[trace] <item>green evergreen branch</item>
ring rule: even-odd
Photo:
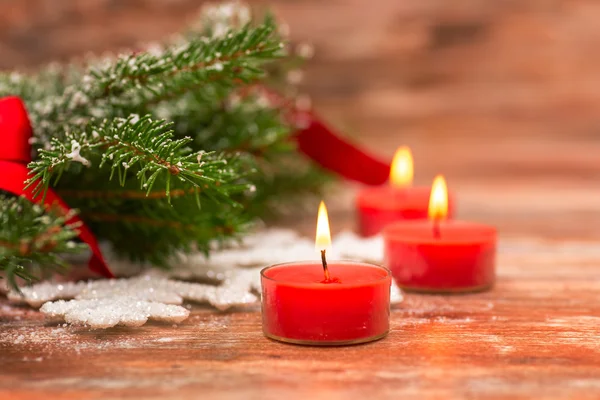
[[[183,44],[172,44],[159,53],[141,52],[119,56],[116,60],[104,59],[82,71],[71,68],[61,72],[43,73],[29,77],[16,74],[0,74],[0,95],[22,95],[26,100],[38,143],[43,145],[53,138],[65,140],[65,132],[84,129],[93,120],[118,117],[128,117],[131,113],[146,114],[149,108],[162,102],[174,100],[185,94],[211,84],[227,90],[261,79],[264,75],[263,64],[281,57],[285,54],[284,46],[277,34],[274,20],[269,15],[263,23],[256,26],[248,24],[221,37],[209,37],[196,35]]]
[[[251,23],[249,9],[238,2],[206,8],[200,26],[174,42],[153,46],[151,50],[91,61],[88,66],[77,64],[48,68],[34,74],[0,73],[0,95],[19,95],[26,101],[35,136],[32,140],[36,152],[28,185],[32,185],[39,194],[51,185],[72,207],[81,210],[80,215],[99,240],[108,241],[119,255],[164,266],[175,252],[197,250],[209,252],[212,242],[244,233],[256,218],[263,218],[301,195],[318,192],[325,180],[323,173],[295,153],[291,128],[282,117],[282,112],[248,84],[269,85],[290,93],[285,71],[292,65],[272,19],[268,17],[260,24]],[[18,259],[0,256],[0,261],[13,270],[40,257],[61,256],[56,251],[33,245],[31,253]],[[11,221],[18,221],[20,211],[9,209]]]
[[[132,114],[128,119],[116,119],[89,126],[86,132],[71,133],[66,135],[69,145],[53,137],[49,150],[40,150],[39,159],[29,164],[32,177],[27,181],[28,185],[34,185],[34,191],[36,195],[48,187],[53,176],[57,176],[56,184],[61,175],[77,162],[89,167],[95,151],[102,161],[95,167],[100,169],[105,165],[110,166],[110,180],[116,174],[119,178],[120,185],[124,187],[128,171],[133,171],[141,189],[149,195],[157,179],[161,176],[166,177],[165,196],[170,200],[170,189],[172,177],[195,187],[200,187],[210,196],[232,202],[228,196],[230,189],[240,190],[238,186],[231,184],[239,176],[233,165],[228,165],[228,161],[211,153],[196,152],[192,153],[188,146],[192,138],[173,139],[173,131],[169,130],[170,124],[163,121],[156,121],[147,116],[140,118]]]
[[[28,282],[41,278],[40,271],[44,272],[59,270],[67,266],[60,254],[81,252],[86,246],[72,241],[77,235],[77,224],[65,224],[74,214],[62,215],[57,209],[46,210],[41,206],[32,204],[26,198],[0,196],[0,260],[0,268],[12,289],[18,290],[17,278],[21,278]]]
[[[103,68],[94,68],[89,72],[95,81],[96,87],[92,89],[93,98],[105,98],[111,96],[120,96],[128,90],[136,90],[142,87],[155,94],[164,92],[165,82],[171,82],[171,90],[177,86],[171,79],[179,75],[181,80],[189,79],[198,82],[208,82],[217,79],[221,82],[228,80],[232,82],[236,80],[249,81],[253,76],[262,76],[262,70],[257,68],[255,64],[276,58],[281,55],[283,46],[277,37],[273,35],[275,28],[274,19],[267,17],[264,23],[256,27],[247,24],[239,30],[230,32],[223,37],[197,37],[181,46],[169,48],[160,55],[145,53],[122,56],[115,63]]]
[[[196,208],[194,196],[174,197],[170,205],[165,198],[143,199],[130,199],[114,198],[96,203],[93,207],[88,206],[82,217],[91,228],[100,238],[109,237],[116,253],[133,261],[148,261],[157,266],[166,266],[171,255],[176,251],[188,251],[194,249],[208,253],[214,240],[223,240],[244,232],[250,225],[253,218],[246,213],[241,213],[238,208],[212,201],[205,201],[200,211]]]

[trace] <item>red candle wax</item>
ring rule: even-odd
[[[403,188],[395,187],[390,185],[365,189],[359,192],[357,198],[357,206],[359,231],[362,236],[372,236],[380,233],[385,226],[397,221],[403,220],[426,219],[428,215],[428,207],[431,189],[428,187],[409,187]],[[448,207],[448,216],[452,218],[454,205],[450,197]]]
[[[491,287],[495,278],[495,260],[497,236],[495,227],[462,221],[439,221],[439,235],[434,232],[432,221],[400,221],[388,226],[383,231],[385,251],[385,264],[391,271],[398,285],[409,290],[432,292],[458,292],[482,290]]]
[[[390,296],[391,276],[390,271],[380,266],[363,263],[340,261],[329,262],[328,267],[332,282],[324,282],[324,271],[321,263],[308,261],[275,265],[261,270],[263,331],[266,336],[273,339],[298,344],[323,345],[340,345],[361,343],[379,339],[385,336],[389,329]]]

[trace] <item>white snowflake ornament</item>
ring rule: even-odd
[[[148,319],[172,323],[180,323],[189,316],[189,312],[185,307],[141,300],[131,297],[116,296],[118,297],[86,300],[77,300],[49,302],[44,304],[39,310],[51,319],[62,319],[69,324],[88,326],[92,328],[108,328],[118,325],[137,327],[145,324]]]

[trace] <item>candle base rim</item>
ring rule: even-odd
[[[263,330],[263,333],[266,338],[283,343],[296,345],[320,347],[328,347],[349,346],[363,344],[380,340],[386,337],[390,333],[390,328],[384,332],[379,334],[362,338],[346,340],[323,341],[300,339],[287,338],[271,334]]]
[[[458,295],[483,292],[494,288],[495,282],[492,282],[481,285],[465,286],[454,288],[440,288],[428,287],[416,286],[404,285],[400,282],[396,281],[398,287],[405,291],[413,293],[424,294],[435,294]]]

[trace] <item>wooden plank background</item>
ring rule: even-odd
[[[382,155],[389,156],[400,142],[411,145],[418,161],[417,180],[427,183],[436,171],[449,171],[449,178],[480,179],[532,176],[539,178],[599,178],[596,147],[582,153],[579,147],[598,146],[600,101],[600,57],[596,50],[600,44],[600,31],[596,28],[600,13],[600,3],[593,0],[534,0],[512,1],[460,0],[449,2],[442,0],[381,0],[367,6],[360,0],[328,1],[282,1],[268,3],[277,15],[289,25],[292,43],[311,42],[316,50],[316,56],[307,66],[302,90],[311,96],[316,109],[334,125]],[[0,0],[0,68],[31,68],[51,60],[63,61],[90,51],[98,53],[132,47],[173,33],[195,17],[203,1],[185,0]],[[453,156],[463,144],[463,137],[469,144],[470,158]],[[266,2],[252,2],[263,8]]]
[[[493,291],[463,296],[411,295],[392,312],[392,332],[385,340],[362,346],[320,349],[279,344],[263,338],[261,332],[258,308],[221,314],[196,306],[189,320],[176,327],[161,325],[96,332],[46,324],[37,312],[0,303],[0,398],[136,398],[361,399],[365,397],[403,399],[501,398],[595,399],[600,397],[600,155],[599,29],[600,3],[592,0],[455,1],[415,0],[366,2],[357,0],[319,2],[274,1],[274,11],[290,25],[293,42],[312,41],[317,52],[307,69],[303,87],[323,117],[373,151],[388,157],[399,144],[409,144],[415,153],[417,181],[428,184],[435,173],[443,172],[458,195],[460,217],[495,224],[502,235],[497,284]],[[174,32],[193,15],[201,2],[188,0],[79,0],[0,0],[0,68],[29,68],[55,58],[63,60],[90,50],[97,52],[130,46]],[[345,186],[330,194],[332,226],[336,229],[353,226],[353,186]],[[311,232],[313,220],[285,222],[304,232]]]

